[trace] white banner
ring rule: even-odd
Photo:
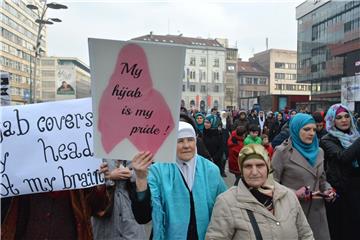
[[[101,160],[93,157],[93,116],[90,97],[85,99],[72,100],[17,106],[1,107],[0,132],[1,153],[0,157],[1,183],[1,197],[7,197],[33,193],[85,188],[101,184],[105,182],[104,178],[97,173]]]

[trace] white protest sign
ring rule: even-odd
[[[104,183],[104,178],[98,174],[98,169],[102,161],[93,157],[93,116],[90,97],[85,99],[73,100],[17,106],[11,106],[1,107],[0,132],[1,153],[0,157],[1,185],[1,197],[5,197],[42,192],[84,188]]]
[[[113,159],[131,160],[138,151],[149,151],[153,153],[155,161],[174,162],[176,154],[176,142],[180,107],[182,78],[183,78],[185,58],[185,48],[173,45],[133,42],[127,42],[97,39],[89,39],[89,49],[92,83],[92,89],[94,120],[94,150],[97,157]]]

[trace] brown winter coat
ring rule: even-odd
[[[252,240],[256,239],[253,229],[246,211],[248,209],[252,211],[257,222],[263,239],[314,239],[309,225],[298,201],[295,194],[287,188],[275,182],[273,199],[274,203],[274,215],[269,211],[259,202],[255,198],[240,180],[239,185],[231,188],[229,190],[218,196],[212,214],[211,221],[207,230],[206,239],[217,240],[227,239],[242,240],[240,239]]]
[[[304,186],[310,186],[310,190],[314,192],[318,190],[322,192],[332,187],[326,180],[324,169],[324,152],[320,147],[315,166],[311,166],[305,158],[295,149],[292,146],[291,140],[288,139],[279,146],[276,149],[272,159],[272,167],[274,180],[295,191]],[[318,197],[311,200],[300,200],[301,205],[314,234],[315,239],[319,240],[326,239],[330,239],[324,200]]]
[[[85,189],[70,190],[70,195],[72,210],[74,214],[76,223],[77,240],[89,240],[93,239],[91,223],[90,219],[92,215],[102,215],[102,212],[108,204],[110,200],[107,194],[105,194],[105,190],[104,186],[101,186]],[[1,239],[6,240],[11,240],[15,239],[18,215],[19,215],[20,204],[24,206],[23,201],[26,201],[26,197],[31,197],[31,195],[26,195],[22,196],[18,196],[13,198],[8,212],[1,227]]]

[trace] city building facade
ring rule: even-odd
[[[296,16],[298,23],[298,81],[311,83],[311,92],[312,108],[315,110],[320,108],[325,110],[330,104],[341,102],[341,93],[342,79],[352,77],[360,73],[360,1],[345,1],[319,0],[317,1],[307,1],[303,3],[296,8]]]
[[[41,64],[41,80],[42,84],[40,90],[40,101],[44,102],[89,97],[91,96],[91,81],[90,70],[88,66],[87,66],[77,58],[59,57],[42,57],[40,62]]]
[[[296,108],[296,103],[301,102],[308,102],[310,93],[310,84],[306,83],[297,83],[297,53],[296,51],[280,49],[271,49],[257,53],[248,61],[253,62],[258,64],[269,73],[269,93],[272,97],[273,109],[282,110],[286,107]]]
[[[238,71],[237,70],[238,95],[238,99],[237,104],[240,109],[249,110],[253,108],[253,105],[258,103],[258,96],[264,96],[269,94],[269,81],[268,72],[261,67],[261,66],[254,62],[241,61],[240,58],[237,63],[237,67]]]
[[[171,45],[178,45],[186,47],[186,53],[184,71],[184,75],[182,87],[182,105],[188,109],[195,108],[204,111],[216,106],[219,109],[225,109],[224,94],[225,64],[226,50],[219,42],[213,39],[192,38],[179,35],[155,35],[151,33],[150,34],[132,39],[134,41],[148,42]]]
[[[31,86],[34,74],[38,84],[39,80],[39,70],[35,74],[33,72],[35,57],[34,47],[37,39],[37,33],[38,27],[35,21],[37,17],[35,13],[25,6],[29,3],[34,4],[40,8],[40,0],[32,1],[20,0],[16,1],[6,0],[0,0],[0,28],[1,32],[0,45],[0,71],[5,72],[10,74],[10,86],[11,104],[20,104],[29,103],[31,96]],[[47,51],[46,34],[46,25],[41,33],[40,45],[41,50],[45,55]],[[37,91],[37,96],[40,96],[40,91]]]

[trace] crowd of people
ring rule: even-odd
[[[104,161],[99,167],[107,180],[106,184],[86,189],[27,195],[3,200],[1,239],[146,239],[144,224],[152,221],[151,239],[290,239],[358,239],[357,227],[360,222],[360,206],[357,202],[360,197],[360,119],[344,105],[335,104],[325,112],[311,113],[287,109],[281,112],[247,111],[219,111],[215,107],[208,113],[181,109],[176,150],[176,163],[153,163],[153,154],[146,150],[136,154],[131,161]],[[224,181],[226,161],[230,172],[235,175],[234,185],[228,189]]]

